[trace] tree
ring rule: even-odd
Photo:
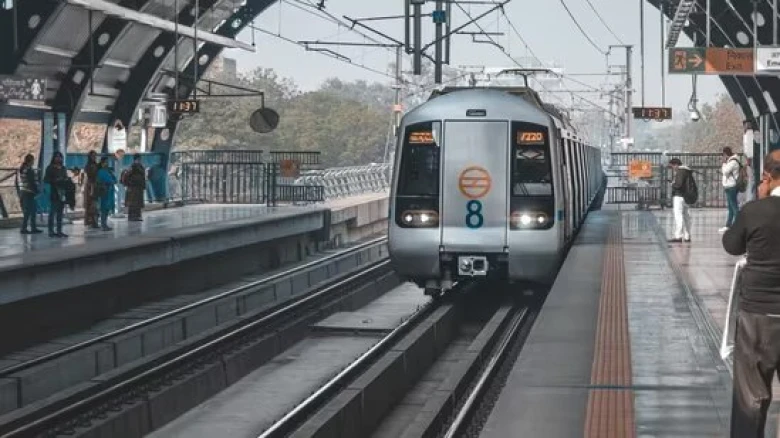
[[[729,146],[736,151],[741,151],[742,137],[742,120],[736,105],[728,95],[723,94],[718,96],[714,103],[702,105],[700,109],[701,119],[695,122],[687,118],[687,113],[676,117],[680,122],[662,122],[670,124],[657,129],[641,130],[637,129],[637,148],[700,153],[720,153],[723,147]]]
[[[240,149],[311,151],[322,151],[322,163],[327,166],[341,166],[363,164],[380,159],[387,139],[392,112],[393,90],[382,84],[363,81],[345,82],[336,78],[327,79],[317,91],[301,93],[292,80],[281,78],[271,69],[257,69],[239,78],[234,84],[264,90],[266,105],[276,110],[280,116],[280,123],[276,130],[268,134],[259,134],[251,130],[248,123],[251,113],[262,105],[260,98],[216,98],[206,100],[201,112],[182,123],[176,145],[177,149]]]

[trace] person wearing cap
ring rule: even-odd
[[[141,161],[141,155],[136,153],[133,157],[133,163],[127,174],[125,181],[123,181],[127,188],[125,203],[128,209],[128,221],[142,221],[142,210],[144,206],[144,196],[146,185],[146,173]]]
[[[764,169],[758,191],[758,200],[747,203],[737,215],[733,225],[723,234],[722,243],[725,251],[734,256],[747,255],[739,284],[738,306],[734,347],[733,389],[731,425],[731,438],[763,438],[768,409],[772,400],[772,381],[780,366],[780,151],[775,151],[766,156]]]

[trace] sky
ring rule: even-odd
[[[645,0],[589,0],[612,31],[606,28],[586,0],[511,0],[505,7],[506,15],[526,42],[526,46],[508,25],[504,17],[494,12],[477,22],[487,31],[505,33],[494,38],[514,59],[521,61],[532,52],[545,63],[553,62],[565,68],[566,73],[585,85],[566,80],[566,88],[572,90],[587,90],[586,85],[598,86],[608,79],[614,83],[620,79],[616,76],[578,76],[582,74],[606,73],[608,65],[624,65],[626,60],[625,49],[615,48],[608,58],[603,53],[611,44],[633,44],[634,106],[642,106],[642,58],[640,52],[640,5]],[[305,49],[282,38],[300,41],[305,40],[367,42],[365,38],[334,22],[309,6],[320,0],[285,0],[272,6],[256,19],[255,26],[283,38],[256,31],[254,37],[257,49],[255,53],[232,49],[223,54],[237,60],[239,71],[259,67],[272,68],[282,76],[292,78],[302,90],[316,89],[326,78],[337,77],[347,81],[359,79],[390,83],[391,78]],[[647,2],[645,6],[645,106],[661,106],[661,56],[667,57],[661,51],[660,12]],[[453,36],[451,66],[482,65],[493,67],[517,67],[515,63],[497,47],[488,44],[474,43],[470,35]],[[355,18],[403,15],[403,0],[325,0],[325,11],[341,21],[345,15]],[[354,62],[387,73],[389,63],[394,61],[393,49],[326,46],[348,57]],[[671,106],[675,113],[685,112],[692,90],[691,77],[686,75],[666,75],[666,106]],[[717,76],[701,76],[698,81],[698,96],[700,103],[710,102],[726,90]],[[403,20],[385,20],[366,23],[400,40],[404,38]],[[454,6],[453,26],[465,23],[469,18]],[[434,26],[430,18],[424,19],[426,30],[424,42],[433,40]],[[605,107],[607,101],[596,93],[580,93],[586,98]],[[490,7],[485,5],[463,5],[475,17]],[[564,8],[564,4],[597,47],[593,46],[579,30]],[[252,42],[252,32],[247,28],[237,39]],[[681,34],[677,47],[693,46],[691,41]],[[410,69],[410,58],[404,57],[404,68]],[[429,1],[425,9],[431,11],[434,5]],[[479,31],[474,24],[465,31]],[[590,106],[580,100],[578,106]]]

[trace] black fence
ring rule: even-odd
[[[297,162],[301,170],[316,168],[319,162],[319,152],[272,152],[267,156],[261,151],[185,151],[171,153],[171,178],[169,178],[169,188],[173,199],[188,202],[195,202],[229,204],[260,204],[277,205],[281,203],[307,203],[324,201],[324,186],[292,185],[294,178],[282,178],[280,168],[282,161],[292,160]]]
[[[678,158],[684,164],[691,168],[697,183],[699,194],[698,202],[693,207],[708,208],[724,208],[726,204],[725,194],[722,188],[722,177],[721,170],[722,158],[721,154],[682,153],[663,154],[659,153],[612,153],[611,165],[608,169],[608,185],[605,203],[613,204],[636,204],[638,208],[642,209],[656,206],[662,208],[671,207],[671,185],[673,178],[673,171],[667,166],[669,159]],[[629,171],[630,164],[636,161],[650,162],[652,176],[644,178],[631,178]]]
[[[18,170],[14,168],[0,168],[0,218],[8,218],[10,213],[16,213],[21,211],[18,194]]]

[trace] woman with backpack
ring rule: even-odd
[[[722,178],[722,182],[727,202],[728,214],[726,226],[719,230],[722,234],[731,227],[739,211],[738,194],[745,191],[745,183],[742,171],[744,167],[737,156],[730,147],[724,147],[722,151],[723,163],[721,168]]]

